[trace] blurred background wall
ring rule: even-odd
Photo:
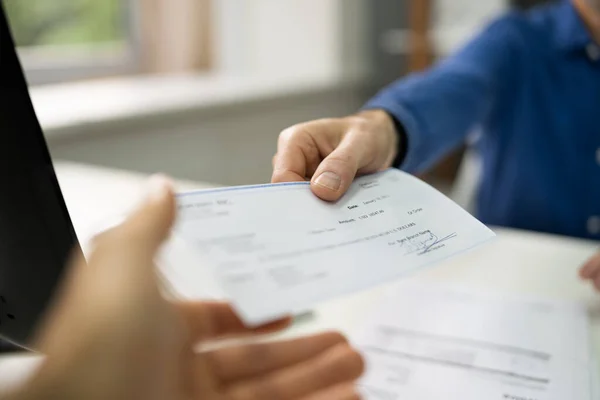
[[[410,72],[421,70],[451,53],[490,20],[512,6],[531,6],[532,1],[484,0],[76,0],[4,0],[32,90],[34,102],[54,158],[151,173],[161,171],[177,177],[223,184],[245,184],[269,181],[278,132],[293,124],[321,117],[341,116],[355,112],[378,88]],[[462,148],[427,177],[443,186],[452,183],[463,157]]]

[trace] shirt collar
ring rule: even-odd
[[[584,22],[575,7],[570,0],[563,0],[561,4],[556,9],[556,16],[557,20],[556,31],[556,40],[559,48],[568,51],[578,50],[586,48],[592,41],[591,35],[588,32]]]

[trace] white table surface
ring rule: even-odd
[[[578,279],[577,270],[598,248],[598,243],[590,241],[504,229],[495,229],[499,237],[488,244],[416,274],[409,279],[421,282],[447,283],[482,289],[538,296],[554,299],[578,300],[586,304],[590,312],[593,353],[600,359],[600,294]],[[84,238],[105,226],[107,222],[125,213],[139,200],[144,191],[145,177],[137,174],[72,164],[58,164],[57,171],[65,199],[78,234]],[[286,337],[332,329],[348,334],[353,330],[369,310],[393,283],[322,304],[310,314],[298,320],[291,328],[276,336]],[[21,382],[37,364],[31,357],[0,358],[0,387]],[[176,182],[178,191],[215,186],[206,183]]]

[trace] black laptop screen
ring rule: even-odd
[[[44,137],[31,103],[26,82],[19,62],[2,3],[0,2],[0,229],[0,336],[23,345],[29,345],[28,341],[47,306],[57,283],[61,278],[64,264],[76,243],[76,237],[59,188]]]

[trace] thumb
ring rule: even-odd
[[[127,218],[122,227],[134,246],[138,246],[142,247],[144,251],[155,252],[158,248],[168,237],[175,220],[176,212],[176,203],[174,195],[172,183],[166,176],[160,175],[155,175],[149,180],[148,189],[148,193],[142,205]]]
[[[154,260],[161,245],[168,237],[175,219],[176,211],[176,203],[171,183],[168,178],[161,175],[156,175],[151,178],[148,185],[148,193],[140,206],[128,216],[122,224],[102,234],[96,238],[96,245],[87,264],[99,266],[102,268],[91,268],[90,270],[100,269],[110,276],[112,281],[119,281],[127,285],[131,282],[140,280],[143,275],[154,280],[154,274],[147,273],[154,265]]]
[[[135,264],[140,265],[151,264],[160,246],[168,237],[175,219],[176,211],[176,203],[171,182],[166,176],[156,175],[149,180],[148,187],[148,193],[140,206],[135,210],[119,225],[102,233],[94,238],[94,249],[87,263],[106,264],[107,268],[102,269],[121,269],[123,265]]]
[[[313,193],[323,200],[330,201],[337,201],[348,189],[355,177],[358,170],[364,166],[366,150],[368,146],[364,139],[364,135],[357,135],[350,131],[344,138],[338,147],[323,160],[315,172],[311,181],[311,186]]]

